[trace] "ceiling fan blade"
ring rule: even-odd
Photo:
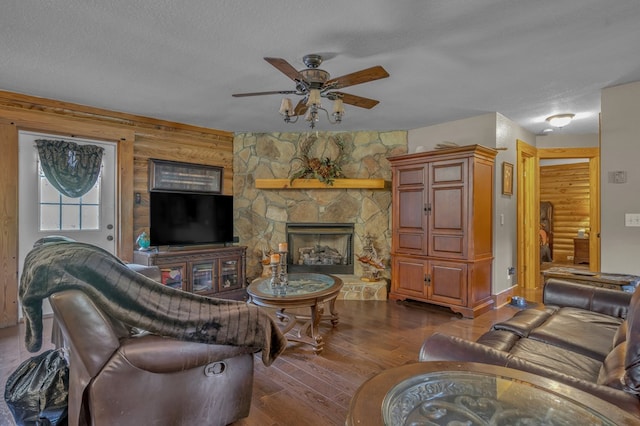
[[[304,81],[303,76],[290,64],[285,60],[281,58],[277,58],[265,57],[264,59],[280,71],[286,75],[290,78],[295,81]]]
[[[295,94],[299,92],[292,90],[282,90],[280,91],[274,91],[256,92],[246,93],[232,94],[233,97],[238,97],[257,96],[265,95],[278,94]]]
[[[298,103],[294,109],[294,115],[298,116],[303,115],[305,114],[308,108],[306,104],[307,100],[307,96],[306,98],[301,99]]]
[[[370,109],[377,105],[379,101],[372,99],[362,97],[345,93],[339,92],[331,92],[331,95],[336,95],[335,97],[341,98],[344,103],[362,108]]]
[[[359,71],[339,77],[326,81],[323,87],[327,87],[331,89],[338,89],[388,77],[390,76],[382,66],[375,66],[370,68]]]

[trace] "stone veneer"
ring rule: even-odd
[[[240,243],[247,246],[247,277],[251,279],[261,275],[262,269],[260,262],[262,250],[277,249],[278,243],[285,242],[285,227],[287,222],[314,223],[332,223],[341,222],[354,224],[354,254],[361,254],[365,235],[369,232],[374,238],[373,245],[379,255],[384,257],[387,267],[382,276],[389,277],[389,258],[391,238],[391,192],[389,187],[377,190],[347,189],[302,189],[264,190],[255,188],[255,179],[288,178],[301,164],[293,158],[299,155],[298,146],[310,133],[238,133],[234,139],[234,185],[235,231]],[[342,163],[342,171],[347,178],[380,178],[391,181],[391,170],[387,157],[407,153],[407,131],[348,133],[317,132],[318,141],[312,146],[311,157],[336,159],[338,149],[329,137],[339,135],[344,144],[345,159]],[[355,259],[354,274],[359,277],[363,272],[362,264]]]
[[[361,280],[359,276],[353,275],[346,275],[336,274],[343,282],[343,286],[337,298],[339,300],[387,300],[388,292],[388,288],[391,282],[386,277],[377,282],[365,282]]]

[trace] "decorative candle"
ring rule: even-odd
[[[279,263],[280,259],[280,255],[278,254],[272,254],[270,257],[270,261],[272,264],[277,263]]]
[[[281,252],[286,252],[288,248],[288,247],[287,243],[279,243],[278,246],[278,251]]]

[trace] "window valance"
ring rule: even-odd
[[[99,176],[104,149],[95,145],[80,145],[70,141],[40,139],[35,141],[37,147],[42,169],[49,182],[62,194],[72,198],[77,198],[87,193],[95,184]]]

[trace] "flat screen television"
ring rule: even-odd
[[[229,195],[167,192],[150,192],[150,244],[154,246],[177,246],[227,243],[233,241],[233,197]]]

